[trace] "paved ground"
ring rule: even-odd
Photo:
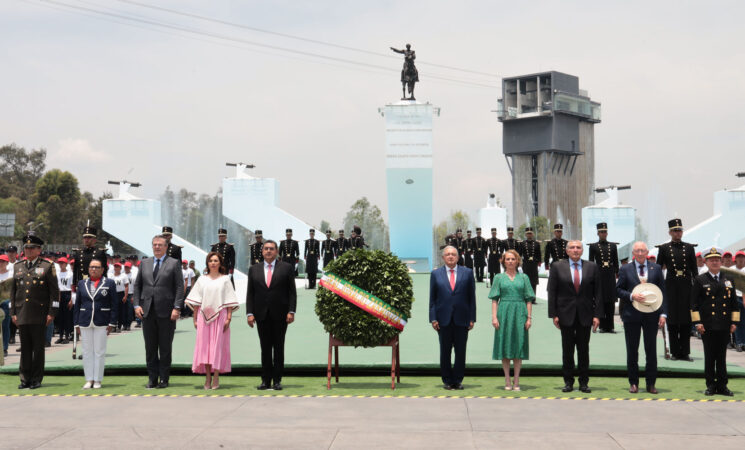
[[[173,398],[7,397],[2,399],[3,412],[0,416],[0,448],[130,448],[143,445],[158,448],[317,448],[332,449],[355,448],[569,448],[573,449],[666,448],[742,448],[745,444],[745,403],[727,403],[495,399],[301,398]]]

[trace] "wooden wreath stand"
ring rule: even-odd
[[[329,333],[328,361],[327,370],[327,390],[331,390],[332,364],[332,350],[334,357],[334,367],[336,384],[339,382],[339,347],[349,346],[338,339]],[[400,383],[400,354],[399,339],[398,335],[387,343],[380,346],[388,346],[392,347],[391,378],[391,389],[395,391],[396,383]]]

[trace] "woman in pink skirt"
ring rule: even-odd
[[[233,310],[238,308],[237,298],[233,287],[224,265],[222,256],[216,252],[211,252],[207,255],[206,262],[207,267],[205,276],[200,276],[192,288],[186,300],[187,305],[194,310],[194,325],[197,330],[195,348],[192,369],[193,373],[203,373],[207,375],[204,386],[205,390],[219,388],[219,374],[231,372],[230,345],[230,334],[229,327]]]

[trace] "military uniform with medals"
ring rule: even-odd
[[[560,237],[563,230],[563,224],[555,224],[554,229],[555,237],[546,244],[544,258],[544,262],[546,270],[550,269],[550,265],[559,260],[568,259],[566,251],[568,241]]]
[[[263,244],[263,237],[262,230],[255,230],[254,235],[257,241],[250,246],[250,264],[252,265],[260,263],[263,263],[264,259],[263,258],[262,248]]]
[[[320,242],[314,238],[315,230],[310,228],[310,238],[305,240],[304,252],[304,256],[308,281],[308,289],[314,289],[316,285],[316,280],[318,269],[318,261],[320,254]]]
[[[299,275],[296,265],[299,260],[299,242],[292,239],[292,229],[287,228],[286,231],[286,239],[281,242],[279,252],[279,259],[290,264],[291,264],[294,269],[295,276]]]
[[[603,309],[604,317],[600,318],[600,323],[599,327],[602,332],[614,332],[614,321],[615,303],[617,299],[616,290],[616,281],[619,269],[617,244],[606,240],[604,237],[597,242],[589,245],[589,260],[596,263],[599,269],[602,292]],[[607,223],[597,223],[596,228],[598,233],[607,233]]]
[[[235,267],[236,254],[235,251],[234,244],[225,242],[219,242],[211,245],[211,252],[215,252],[221,255],[223,259],[223,266],[226,268],[227,272],[230,276],[231,282],[234,287],[233,275]],[[227,236],[227,229],[220,228],[218,231],[218,237]]]
[[[474,266],[473,262],[474,250],[474,246],[473,239],[471,236],[471,231],[467,229],[467,236],[464,242],[464,257],[465,261],[464,266],[472,270]]]
[[[84,280],[88,278],[88,267],[91,261],[95,259],[101,262],[104,274],[108,273],[107,256],[105,248],[98,248],[91,246],[92,247],[77,248],[73,249],[71,257],[74,261],[72,267],[72,281],[71,290],[75,292],[79,281]],[[86,226],[83,230],[83,238],[95,238],[98,230],[92,226]]]
[[[690,360],[690,335],[691,327],[690,308],[691,290],[693,278],[698,274],[695,253],[695,245],[678,240],[658,245],[657,264],[666,268],[666,277],[665,282],[668,311],[667,325],[669,334],[671,356],[675,359]],[[681,219],[673,219],[668,222],[670,232],[683,230]]]
[[[477,282],[483,282],[484,274],[484,268],[486,264],[487,242],[481,235],[481,227],[476,228],[477,236],[473,239],[474,265],[476,273]]]
[[[326,239],[323,243],[321,249],[321,253],[323,261],[323,266],[324,268],[337,257],[337,244],[336,240],[331,238],[331,230],[326,230]]]
[[[523,273],[528,276],[534,293],[536,289],[539,282],[539,277],[538,275],[541,258],[541,243],[533,239],[534,233],[533,228],[527,226],[525,230],[526,236],[526,240],[522,241],[520,245],[520,252],[522,259],[522,263]]]
[[[178,260],[180,264],[182,261],[182,246],[176,245],[171,242],[173,231],[172,227],[168,226],[162,226],[162,235],[166,237],[168,243],[165,255]]]
[[[487,240],[488,262],[489,282],[491,283],[495,275],[501,273],[501,262],[500,262],[502,254],[501,247],[501,240],[496,237],[497,228],[491,228],[492,237]]]
[[[350,249],[364,249],[366,246],[362,232],[361,228],[358,226],[353,226],[353,235],[350,239],[349,246],[350,244]]]

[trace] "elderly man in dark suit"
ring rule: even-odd
[[[576,347],[580,390],[585,393],[590,393],[589,383],[589,344],[591,328],[596,331],[599,324],[599,317],[602,317],[602,291],[599,270],[595,263],[581,259],[583,249],[581,241],[575,240],[567,242],[567,252],[569,259],[554,261],[550,268],[547,291],[548,297],[548,312],[555,326],[561,330],[563,363],[562,369],[565,385],[561,392],[572,392],[574,383],[574,353]]]
[[[184,285],[181,261],[166,255],[168,241],[165,236],[157,235],[152,240],[153,257],[142,260],[135,283],[133,301],[135,315],[142,320],[143,335],[146,349],[146,360],[149,379],[146,388],[167,388],[169,381],[173,339],[177,320],[179,319],[184,300]]]
[[[256,389],[263,390],[269,389],[282,390],[281,382],[284,365],[284,345],[287,326],[294,321],[297,299],[293,265],[277,260],[277,242],[267,239],[262,248],[263,262],[253,265],[249,268],[246,304],[247,322],[250,327],[257,325],[261,349],[262,382]]]
[[[440,345],[440,365],[442,381],[446,390],[463,390],[462,382],[464,375],[468,331],[472,329],[476,320],[475,279],[472,270],[458,264],[459,258],[458,250],[453,246],[448,245],[443,250],[443,258],[445,265],[431,272],[430,283],[429,319],[433,327],[438,333]],[[451,364],[451,355],[454,349],[455,355],[455,363]]]
[[[639,380],[638,349],[642,332],[643,332],[646,360],[645,369],[646,391],[653,394],[659,393],[655,387],[657,372],[656,338],[658,328],[664,327],[667,315],[667,300],[664,295],[665,289],[664,277],[660,266],[647,260],[648,248],[644,242],[635,242],[632,248],[633,262],[621,267],[616,287],[616,293],[620,301],[620,314],[623,322],[626,342],[628,377],[630,385],[629,393],[637,393]],[[650,283],[656,285],[663,294],[662,306],[655,311],[643,312],[633,306],[633,301],[644,302],[644,295],[640,293],[633,293],[634,288],[641,283]]]

